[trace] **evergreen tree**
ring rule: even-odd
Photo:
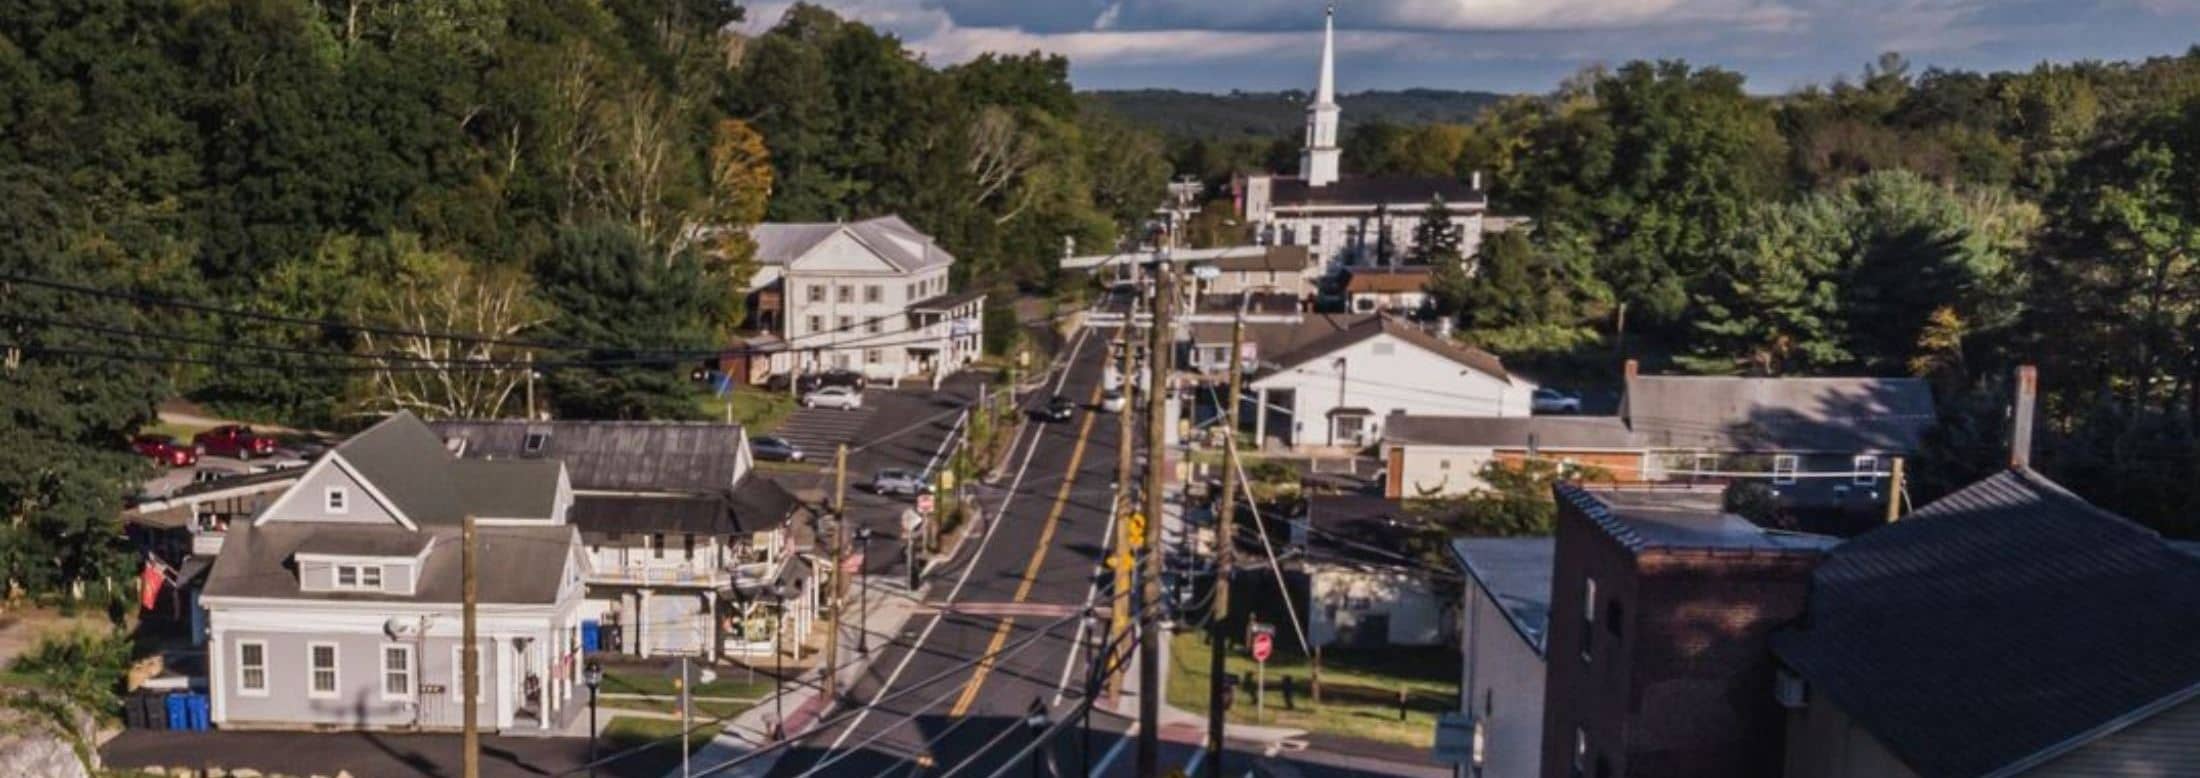
[[[1447,265],[1463,265],[1465,260],[1462,250],[1463,232],[1452,220],[1452,213],[1440,195],[1434,197],[1423,212],[1413,231],[1414,244],[1411,259],[1417,264],[1440,266]]]

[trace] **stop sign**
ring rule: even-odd
[[[1272,633],[1265,632],[1257,632],[1252,636],[1250,644],[1251,652],[1256,661],[1264,663],[1270,656],[1272,652]]]

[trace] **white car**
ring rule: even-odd
[[[1536,413],[1563,414],[1577,414],[1581,412],[1582,402],[1578,395],[1551,388],[1538,388],[1531,395],[1531,410]]]
[[[1125,410],[1127,399],[1124,393],[1118,389],[1111,388],[1104,391],[1101,396],[1100,407],[1102,411],[1112,413],[1119,413]]]
[[[828,386],[802,396],[802,404],[806,407],[826,407],[850,410],[861,408],[863,404],[862,394],[857,390],[843,386]]]

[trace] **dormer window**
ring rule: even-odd
[[[539,453],[546,445],[549,434],[544,431],[531,431],[526,434],[523,444],[523,452],[529,454]]]
[[[326,512],[332,514],[344,514],[348,512],[348,490],[344,487],[329,487],[325,493],[324,504]]]
[[[381,590],[383,586],[383,567],[379,565],[339,564],[335,566],[335,581],[334,588],[341,590]]]

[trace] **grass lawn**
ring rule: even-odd
[[[157,419],[139,429],[140,434],[163,434],[172,436],[179,441],[188,443],[194,435],[209,428],[202,425],[179,424]]]
[[[734,421],[743,425],[750,436],[770,433],[795,409],[795,402],[783,392],[767,392],[758,387],[739,387],[724,397],[707,392],[697,392],[695,402],[704,418],[719,421],[725,420],[729,398]]]
[[[681,752],[672,747],[683,730],[679,721],[614,716],[606,725],[602,740],[605,755],[661,741],[663,745],[636,753],[605,766],[603,772],[618,776],[661,776],[678,767]],[[687,750],[692,752],[706,744],[717,735],[721,728],[717,725],[706,725],[689,734],[686,740]]]
[[[607,667],[601,689],[604,693],[625,693],[644,694],[672,699],[678,696],[673,685],[675,672],[666,672],[644,667]],[[768,673],[759,673],[751,680],[748,672],[741,670],[717,669],[718,678],[711,682],[697,685],[695,695],[706,697],[732,697],[756,699],[769,695],[775,687]]]
[[[1281,635],[1277,652],[1271,657],[1265,674],[1266,714],[1259,723],[1422,747],[1432,746],[1435,722],[1442,712],[1456,708],[1456,653],[1440,649],[1395,648],[1378,651],[1324,651],[1322,705],[1314,706],[1307,687],[1312,665],[1307,658],[1281,649]],[[1207,711],[1210,652],[1203,633],[1182,633],[1172,636],[1168,696],[1170,704],[1203,717]],[[1255,705],[1251,687],[1240,685],[1228,717],[1231,722],[1254,723]],[[1225,666],[1230,673],[1244,679],[1256,665],[1242,645],[1233,644]],[[1408,691],[1407,716],[1400,720],[1397,699],[1401,686]],[[1288,708],[1284,691],[1287,677],[1294,691]]]

